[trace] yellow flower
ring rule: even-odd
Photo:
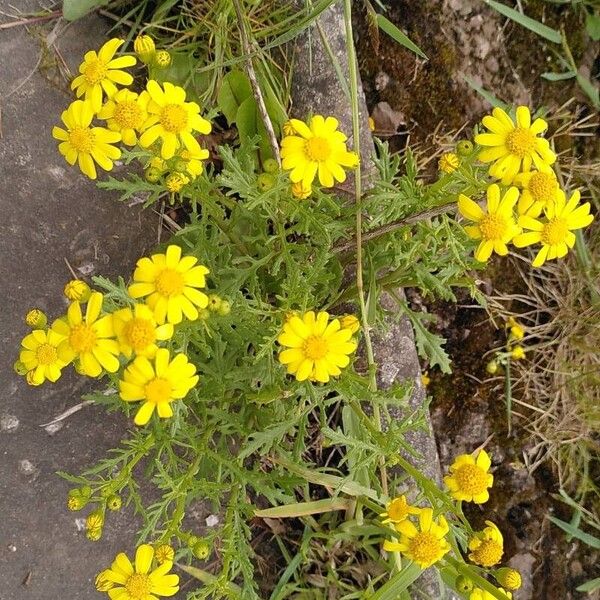
[[[433,519],[433,510],[429,508],[422,508],[419,513],[419,529],[408,519],[394,525],[401,534],[400,542],[385,540],[383,548],[387,551],[398,551],[417,564],[424,570],[438,561],[450,550],[450,546],[445,537],[449,530],[448,525],[444,517],[440,516],[437,522]]]
[[[156,548],[155,558],[159,565],[168,562],[173,562],[175,554],[173,547],[167,544],[162,544]]]
[[[516,590],[520,588],[522,584],[522,580],[519,571],[508,567],[504,567],[495,571],[494,576],[500,585],[504,588],[511,590]]]
[[[521,230],[514,221],[513,210],[518,198],[518,191],[516,187],[511,187],[500,199],[500,188],[494,183],[487,188],[487,213],[483,211],[479,205],[463,194],[459,194],[458,208],[461,215],[477,225],[466,226],[465,231],[470,238],[481,241],[474,255],[479,262],[486,262],[493,252],[503,256],[508,253],[507,245]]]
[[[127,402],[144,401],[137,413],[134,420],[136,425],[146,425],[156,409],[160,418],[168,418],[174,415],[170,405],[173,401],[184,398],[199,380],[195,366],[189,362],[186,354],[177,354],[171,361],[169,350],[162,348],[157,351],[153,362],[143,356],[139,356],[127,367],[119,384],[120,398]]]
[[[185,170],[194,178],[200,175],[203,171],[203,166],[202,161],[206,160],[209,156],[209,151],[201,148],[197,151],[193,152],[185,148],[179,152],[179,156],[185,163]]]
[[[480,588],[475,588],[471,593],[468,600],[496,600],[495,596],[494,596],[489,592]],[[504,595],[507,600],[512,600],[512,593],[505,590],[501,588],[497,588],[497,592]]]
[[[411,514],[415,515],[419,514],[421,509],[409,505],[404,494],[395,498],[386,505],[386,512],[380,513],[380,517],[384,517],[383,524],[392,523],[397,524],[407,519]]]
[[[51,330],[47,331],[37,329],[33,331],[24,338],[21,343],[22,347],[19,357],[32,381],[32,385],[40,385],[46,380],[53,382],[57,381],[61,375],[61,371],[71,360],[64,360],[59,351],[59,347],[64,338],[63,336]],[[28,373],[33,373],[30,377]]]
[[[138,35],[134,41],[134,50],[138,57],[143,63],[148,64],[152,61],[156,50],[154,41],[151,36],[147,35]]]
[[[173,325],[169,324],[157,325],[153,312],[146,304],[137,304],[132,308],[124,308],[113,313],[113,324],[120,351],[128,360],[135,352],[135,356],[145,356],[149,358],[153,357],[158,349],[156,342],[170,339],[174,333]]]
[[[479,153],[478,159],[486,163],[493,162],[489,169],[489,174],[496,179],[501,179],[502,184],[507,185],[511,184],[519,171],[529,172],[533,164],[540,171],[549,171],[551,166],[556,160],[556,155],[550,148],[549,142],[545,139],[537,136],[547,130],[547,122],[538,117],[532,124],[529,108],[525,106],[517,106],[516,111],[516,124],[503,109],[497,107],[493,109],[492,114],[484,117],[482,123],[490,132],[476,135],[474,139],[476,143],[486,148]]]
[[[300,182],[292,183],[291,188],[292,195],[296,198],[301,199],[305,199],[311,196],[312,192],[312,188],[310,185],[306,186],[303,181],[298,181]]]
[[[101,528],[104,524],[104,518],[101,512],[94,511],[87,516],[86,521],[86,529],[91,530]]]
[[[91,293],[91,290],[89,286],[84,280],[75,279],[68,282],[67,283],[64,288],[63,293],[68,300],[72,301],[87,302]]]
[[[206,284],[205,276],[209,273],[208,269],[201,265],[196,265],[198,258],[191,256],[181,256],[181,247],[171,244],[167,249],[165,254],[157,254],[139,259],[133,275],[133,283],[128,287],[129,294],[135,299],[148,296],[146,302],[153,311],[157,322],[162,325],[166,321],[175,324],[182,322],[183,315],[190,320],[198,319],[198,308],[206,308],[208,303],[208,297],[196,288],[204,288]]]
[[[472,551],[468,556],[470,560],[479,565],[485,567],[490,567],[499,563],[503,554],[503,537],[499,529],[493,522],[486,520],[485,522],[487,526],[481,531],[474,533],[474,537],[469,540],[468,548]]]
[[[506,327],[510,329],[511,338],[515,340],[520,340],[524,338],[525,334],[525,328],[517,321],[511,316],[507,321]]]
[[[114,587],[114,583],[107,578],[108,570],[104,570],[97,575],[95,579],[95,586],[97,591],[102,592],[107,592]]]
[[[109,569],[103,572],[105,580],[113,582],[117,586],[106,591],[112,600],[148,600],[157,596],[168,597],[174,596],[179,590],[179,577],[175,574],[168,574],[174,564],[168,560],[152,571],[151,570],[155,550],[149,544],[143,544],[137,548],[134,566],[125,553],[118,554]]]
[[[297,132],[293,125],[291,120],[287,120],[283,125],[282,128],[284,136],[292,136],[296,135]]]
[[[539,216],[548,202],[557,200],[560,193],[560,188],[555,173],[551,170],[547,172],[543,171],[532,171],[518,174],[514,180],[515,184],[523,189],[518,202],[517,209],[520,216],[526,214],[533,217]]]
[[[438,168],[443,172],[449,174],[453,173],[460,165],[460,159],[455,153],[449,152],[442,154],[438,162]]]
[[[368,118],[369,131],[374,132],[376,127],[374,119],[370,116]]]
[[[288,348],[281,351],[279,355],[279,362],[287,366],[287,372],[294,375],[298,381],[310,380],[324,383],[328,382],[331,376],[337,376],[341,373],[340,368],[346,367],[349,363],[349,355],[356,350],[357,345],[355,341],[351,339],[352,333],[350,329],[341,328],[340,321],[335,319],[329,323],[329,313],[320,311],[316,316],[314,311],[310,311],[300,316],[292,316],[286,321],[280,334],[277,339],[280,345]]]
[[[184,89],[167,82],[163,83],[163,88],[155,79],[147,82],[147,90],[150,97],[147,107],[149,116],[143,127],[144,131],[140,138],[140,146],[149,147],[160,137],[162,141],[161,152],[162,158],[166,160],[172,158],[182,143],[188,151],[196,154],[200,153],[201,149],[192,132],[197,131],[203,134],[208,134],[211,130],[211,124],[200,116],[200,107],[194,102],[185,102],[186,94]]]
[[[349,314],[341,317],[340,322],[341,328],[350,330],[353,335],[358,332],[360,328],[360,322],[358,318],[354,315]]]
[[[184,174],[175,172],[168,175],[165,180],[165,186],[167,190],[171,193],[176,193],[180,192],[183,187],[189,183],[190,179]]]
[[[81,373],[91,377],[98,377],[104,369],[109,372],[116,372],[120,365],[118,358],[119,350],[118,344],[114,338],[114,332],[112,314],[100,317],[103,301],[103,294],[94,291],[89,298],[84,316],[79,302],[73,302],[69,307],[65,318],[57,319],[52,326],[52,330],[64,338],[58,348],[60,358],[68,362],[77,359]]]
[[[427,371],[421,374],[421,382],[424,387],[426,387],[431,383],[431,379],[429,375],[428,371]]]
[[[46,327],[47,323],[47,317],[45,313],[39,309],[35,308],[30,310],[26,313],[25,320],[26,324],[30,327],[37,329],[42,329]]]
[[[518,345],[513,348],[510,355],[513,360],[520,360],[524,359],[526,355],[525,350],[521,345]]]
[[[488,490],[493,484],[493,475],[488,472],[491,465],[491,461],[490,457],[484,450],[480,450],[476,457],[471,454],[459,455],[450,467],[451,474],[444,477],[444,482],[449,489],[452,497],[457,500],[472,502],[480,504],[487,502],[489,498],[489,494]]]
[[[107,120],[107,124],[109,129],[120,133],[123,143],[127,145],[132,146],[137,143],[137,136],[136,132],[139,132],[147,119],[146,107],[148,100],[147,92],[143,91],[140,95],[127,89],[121,89],[104,104],[98,114],[99,119]]]
[[[117,92],[116,84],[127,86],[133,82],[133,77],[128,73],[120,69],[137,64],[134,56],[124,56],[117,58],[113,58],[119,47],[123,44],[124,40],[113,38],[104,44],[98,52],[91,50],[85,54],[84,59],[79,68],[80,75],[76,76],[71,85],[71,89],[75,91],[78,98],[85,94],[85,99],[90,101],[93,113],[97,113],[100,109],[102,104],[103,91],[109,99]]]
[[[317,174],[321,185],[328,188],[333,186],[335,181],[342,182],[347,178],[343,167],[352,168],[358,166],[358,156],[353,152],[348,152],[346,146],[347,136],[337,129],[340,122],[333,117],[324,118],[320,115],[314,115],[310,121],[310,126],[297,119],[291,119],[291,124],[295,131],[294,135],[284,137],[281,143],[282,168],[290,171],[290,180],[294,183],[302,182],[304,188],[310,187]]]
[[[575,191],[567,203],[564,193],[561,192],[556,200],[550,201],[545,209],[546,222],[542,222],[528,215],[522,215],[519,219],[519,225],[528,231],[516,236],[513,241],[514,245],[520,248],[541,242],[542,246],[532,263],[533,267],[541,267],[545,261],[564,257],[575,244],[576,237],[573,231],[587,226],[592,222],[594,217],[590,213],[590,203],[579,206],[580,195],[579,191]]]
[[[171,64],[172,60],[171,54],[166,50],[160,50],[155,53],[154,58],[154,64],[160,68],[166,68]]]
[[[76,100],[61,114],[61,119],[66,126],[66,130],[54,125],[51,135],[60,142],[58,147],[59,151],[70,165],[74,165],[77,160],[80,170],[91,179],[97,179],[95,163],[108,172],[113,169],[113,161],[121,157],[121,150],[112,145],[121,139],[120,134],[101,127],[91,127],[93,116],[92,105],[87,101]]]

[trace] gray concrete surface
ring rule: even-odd
[[[156,219],[152,212],[116,203],[112,195],[99,189],[60,157],[50,131],[71,99],[64,79],[49,76],[55,72],[52,66],[62,56],[74,74],[85,50],[100,46],[109,25],[95,16],[68,26],[48,23],[43,30],[20,27],[0,30],[0,98],[2,134],[0,141],[0,284],[3,302],[0,313],[0,451],[0,600],[87,600],[101,597],[92,586],[95,573],[109,565],[117,551],[131,551],[135,544],[135,523],[128,514],[110,514],[103,540],[89,543],[75,521],[86,513],[68,513],[65,503],[69,485],[54,474],[58,470],[77,472],[99,459],[125,435],[128,424],[120,415],[109,415],[101,408],[87,407],[63,422],[63,427],[51,435],[39,426],[80,401],[81,394],[103,385],[65,373],[58,383],[32,389],[11,371],[22,336],[28,332],[22,318],[27,309],[36,305],[56,317],[67,307],[61,293],[65,281],[71,278],[65,259],[82,275],[128,276],[137,257],[143,254],[156,243]],[[0,0],[1,13],[15,14],[15,7],[24,12],[41,8],[37,2]],[[44,35],[53,30],[58,36],[54,47],[43,50]],[[13,20],[6,14],[0,14],[0,23]]]

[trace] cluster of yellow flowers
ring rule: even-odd
[[[439,561],[450,551],[451,547],[446,538],[449,531],[449,526],[443,514],[434,519],[432,507],[423,508],[410,505],[405,496],[401,495],[387,504],[385,511],[380,514],[383,524],[390,524],[400,539],[385,540],[383,547],[386,551],[399,552],[425,569]],[[493,484],[493,475],[489,473],[491,462],[490,456],[481,449],[476,456],[468,454],[458,456],[450,468],[450,474],[445,477],[444,481],[454,499],[482,504],[490,498],[488,490]],[[504,551],[502,533],[492,521],[486,520],[486,527],[481,531],[474,531],[468,542],[468,558],[474,563],[482,567],[489,568],[496,565],[501,561]],[[503,568],[492,572],[497,581],[505,588],[515,590],[521,586],[521,575],[513,569]],[[469,600],[485,600],[492,595],[480,588],[474,588],[473,582],[461,577],[457,585],[463,592],[470,592]],[[511,599],[511,593],[501,588],[497,590]],[[415,518],[416,522],[411,521],[411,516]]]
[[[201,117],[199,104],[186,101],[185,89],[167,82],[161,84],[151,79],[140,94],[127,88],[133,83],[132,75],[121,69],[136,65],[136,57],[128,55],[115,58],[115,54],[124,41],[115,37],[104,44],[98,52],[91,50],[87,53],[71,86],[78,98],[60,115],[65,128],[54,126],[52,136],[59,141],[59,151],[70,165],[77,163],[84,174],[93,179],[97,177],[96,165],[107,171],[112,170],[115,161],[121,157],[121,151],[115,144],[121,142],[127,146],[139,145],[155,154],[156,158],[151,167],[156,174],[155,182],[164,176],[167,190],[177,192],[202,172],[202,161],[208,158],[209,152],[201,148],[193,133],[208,134],[211,130],[211,124]],[[142,43],[138,37],[135,44],[142,62],[156,61],[159,56],[150,37],[142,36]],[[106,126],[94,126],[94,118],[105,122]]]
[[[135,418],[136,425],[146,425],[156,408],[160,418],[172,417],[171,403],[185,397],[198,381],[195,367],[182,352],[172,356],[168,349],[159,347],[159,343],[171,339],[175,326],[185,318],[193,321],[201,317],[200,312],[209,306],[209,298],[201,289],[205,287],[208,268],[197,263],[197,258],[190,255],[183,256],[179,246],[169,245],[164,254],[157,254],[139,259],[128,290],[133,305],[111,312],[105,312],[103,294],[91,290],[84,281],[74,280],[66,285],[65,294],[71,302],[66,313],[47,327],[47,320],[41,311],[30,311],[25,319],[34,330],[23,339],[17,370],[25,373],[29,384],[38,385],[47,380],[54,382],[60,377],[62,369],[72,362],[78,372],[86,376],[99,377],[103,372],[116,373],[128,360],[133,359],[125,368],[119,382],[120,397],[127,402],[144,401]],[[213,302],[221,314],[227,314],[230,304],[214,295]],[[146,302],[133,302],[144,297]]]
[[[358,164],[358,155],[354,152],[348,151],[346,146],[347,136],[342,132],[338,130],[339,124],[338,120],[331,116],[314,115],[307,123],[297,119],[291,119],[283,126],[284,136],[281,142],[282,169],[290,171],[290,177],[292,194],[297,198],[304,199],[311,195],[313,182],[317,176],[321,185],[326,188],[334,187],[336,181],[340,183],[344,182],[346,178],[345,168],[355,168]]]
[[[488,132],[476,135],[474,141],[485,148],[478,153],[478,160],[491,164],[488,171],[491,177],[500,181],[490,185],[487,190],[487,205],[485,210],[467,196],[460,194],[458,201],[458,209],[462,216],[475,223],[464,228],[472,239],[481,240],[474,257],[483,262],[488,260],[493,252],[503,256],[508,253],[508,244],[512,243],[519,248],[537,244],[542,244],[532,263],[535,268],[543,265],[545,261],[564,257],[574,245],[576,238],[573,231],[588,226],[593,220],[589,203],[580,204],[580,192],[575,190],[567,202],[566,194],[561,190],[552,166],[557,159],[547,140],[541,136],[547,129],[547,122],[539,117],[532,122],[529,109],[525,106],[518,106],[515,111],[515,122],[502,108],[494,108],[491,115],[484,116],[482,123]],[[443,170],[452,167],[447,159],[444,167],[440,166]]]
[[[512,360],[518,361],[526,358],[526,350],[522,343],[526,333],[526,328],[512,316],[506,320],[505,329],[507,333],[507,337],[505,347],[505,351],[496,351],[494,357],[486,364],[486,371],[491,375],[495,375],[498,371],[501,365],[506,365],[507,361]]]

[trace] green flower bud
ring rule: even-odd
[[[209,311],[217,312],[221,306],[222,300],[218,295],[214,294],[210,294],[208,297],[208,303],[207,307]]]
[[[115,494],[112,494],[107,498],[106,505],[109,510],[113,511],[117,511],[121,509],[122,505],[122,500],[120,496]]]
[[[134,41],[134,50],[139,58],[143,63],[148,64],[152,61],[155,53],[155,44],[152,38],[148,35],[138,35]]]
[[[172,63],[172,58],[169,52],[165,50],[158,50],[154,55],[154,63],[157,67],[162,68],[167,68]]]
[[[230,314],[231,310],[231,304],[230,302],[226,300],[222,300],[217,312],[220,316],[226,316]]]
[[[493,359],[488,362],[486,366],[486,370],[488,374],[492,375],[496,374],[499,368],[499,366],[496,360],[494,359]]]
[[[456,590],[462,593],[467,593],[473,590],[474,586],[473,581],[462,575],[459,575],[456,580],[455,584]]]
[[[211,547],[209,542],[205,539],[200,539],[193,547],[192,552],[195,557],[201,560],[204,560],[210,556],[211,551]]]
[[[195,545],[199,540],[199,539],[196,535],[192,534],[191,533],[188,537],[187,542],[188,547],[193,548]]]
[[[102,527],[96,527],[98,528],[88,529],[86,532],[86,536],[88,540],[93,541],[99,541],[102,535]]]
[[[145,179],[150,183],[156,183],[160,180],[162,173],[160,170],[154,167],[149,167],[145,169],[144,174]]]
[[[279,170],[279,166],[276,160],[272,158],[267,158],[263,163],[263,170],[267,173],[275,173]]]
[[[465,157],[470,155],[473,151],[474,146],[472,142],[468,140],[460,140],[456,145],[456,151],[459,156]]]
[[[16,360],[13,365],[13,369],[17,374],[21,376],[25,376],[27,373],[27,369],[23,363],[19,360]]]
[[[275,184],[275,178],[270,174],[265,172],[258,175],[257,180],[257,186],[259,191],[265,192],[271,189]]]
[[[27,312],[25,319],[26,324],[33,329],[44,329],[47,324],[47,317],[45,313],[39,309],[35,308]]]

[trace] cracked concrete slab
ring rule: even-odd
[[[0,348],[0,522],[0,600],[75,598],[85,600],[99,597],[92,584],[96,573],[110,564],[117,551],[134,549],[136,524],[127,513],[110,513],[102,542],[88,542],[80,520],[86,513],[69,513],[65,505],[69,484],[55,474],[59,469],[76,473],[100,459],[125,436],[128,424],[121,415],[109,414],[99,407],[87,406],[51,429],[39,427],[81,400],[81,395],[103,384],[81,378],[68,371],[57,383],[31,388],[11,370],[22,338],[28,331],[23,321],[24,312],[35,305],[55,318],[67,308],[61,289],[71,276],[65,261],[70,263],[79,277],[129,275],[136,259],[156,244],[157,218],[151,211],[116,203],[114,195],[96,188],[95,184],[65,162],[59,154],[50,132],[71,99],[65,79],[52,76],[52,63],[64,60],[73,74],[85,51],[100,46],[106,39],[108,24],[93,15],[71,25],[53,22],[43,30],[19,26],[0,31],[0,105],[2,112],[2,136],[0,140],[0,283],[5,301],[0,312],[0,330],[4,342]],[[11,21],[16,7],[23,12],[41,10],[38,2],[0,0],[1,21]],[[48,31],[56,37],[55,46],[43,47]]]

